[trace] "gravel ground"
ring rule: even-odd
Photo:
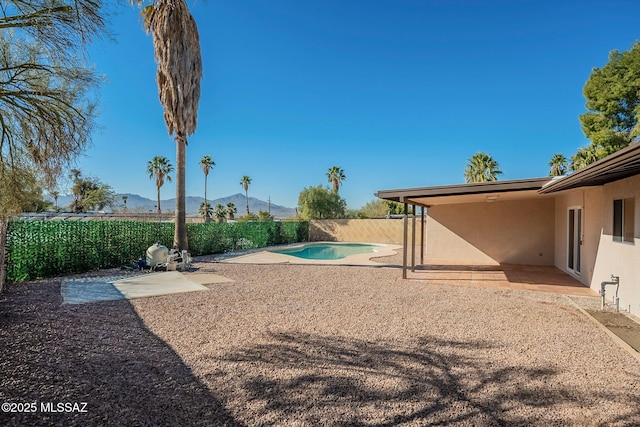
[[[11,285],[0,298],[0,402],[35,403],[36,413],[0,413],[0,425],[124,425],[151,426],[280,425],[293,426],[528,425],[640,426],[640,364],[572,305],[566,296],[530,292],[451,286],[435,286],[401,280],[399,268],[224,264],[202,257],[194,265],[198,272],[214,272],[236,280],[232,283],[211,285],[210,292],[197,292],[158,297],[62,306],[59,279]],[[57,402],[86,403],[85,412],[63,413],[43,412]],[[382,261],[398,263],[398,257]]]

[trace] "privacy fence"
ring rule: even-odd
[[[6,230],[6,282],[14,282],[121,266],[132,262],[143,256],[150,245],[159,242],[168,247],[172,246],[175,224],[168,222],[104,221],[10,220]],[[193,256],[213,254],[236,250],[262,247],[308,240],[309,226],[307,222],[288,222],[207,223],[187,223],[187,231],[190,251]]]

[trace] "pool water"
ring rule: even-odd
[[[274,250],[270,252],[293,256],[304,259],[321,260],[335,260],[342,259],[350,255],[371,253],[375,252],[375,245],[365,244],[346,244],[329,243],[325,244],[312,244],[290,249]]]

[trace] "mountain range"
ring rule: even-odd
[[[128,193],[115,195],[116,205],[111,210],[121,211],[124,208],[122,196],[127,196],[126,206],[129,211],[147,212],[156,210],[157,201],[134,194]],[[250,212],[257,214],[260,210],[270,212],[274,218],[282,219],[292,217],[296,215],[296,209],[283,206],[261,200],[253,197],[249,197],[249,206]],[[219,203],[226,207],[228,203],[233,203],[237,209],[236,217],[242,216],[246,214],[246,196],[240,193],[207,201],[213,208]],[[204,201],[204,197],[190,196],[186,196],[186,206],[187,216],[198,216],[198,211],[201,205]],[[175,210],[175,198],[161,200],[161,209],[166,212]],[[71,204],[73,197],[69,195],[61,195],[58,199],[58,206],[63,210]]]

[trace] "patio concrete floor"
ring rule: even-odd
[[[407,273],[407,280],[416,280],[437,285],[454,285],[487,288],[536,291],[567,295],[598,296],[597,292],[587,287],[576,279],[555,267],[549,266],[515,265],[508,264],[496,265],[463,265],[441,261],[433,262],[428,261],[423,265],[416,266],[414,273],[409,269]]]

